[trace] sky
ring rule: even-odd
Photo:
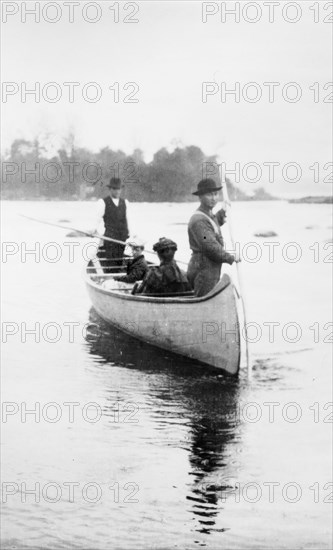
[[[277,185],[284,190],[310,189],[330,193],[332,112],[331,58],[332,26],[324,21],[330,14],[324,3],[302,2],[275,2],[274,16],[262,2],[155,2],[2,2],[2,151],[6,150],[15,138],[46,137],[50,151],[56,150],[70,131],[75,134],[75,144],[96,151],[105,146],[130,153],[136,148],[142,149],[148,162],[161,146],[171,149],[177,145],[198,145],[207,155],[217,154],[227,171],[239,166],[240,180],[251,188],[261,185],[269,189]],[[41,90],[40,102],[31,94],[24,95],[24,89],[34,88],[38,82]],[[239,102],[231,93],[222,98],[221,91],[238,87],[240,91]],[[225,9],[237,9],[239,4],[239,23],[232,14],[223,14]],[[278,163],[274,168],[274,182],[269,182],[269,168],[267,163]],[[66,82],[75,82],[73,101],[69,101],[69,86]],[[39,22],[36,14],[24,14],[24,8],[40,12]],[[69,4],[73,4],[74,15],[71,23]],[[275,98],[269,102],[269,85]],[[202,92],[205,85],[210,93],[204,97]],[[57,92],[59,101],[46,101],[54,98]],[[299,101],[292,102],[298,93]],[[102,95],[94,102],[97,93]]]

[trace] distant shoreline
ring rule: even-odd
[[[288,202],[294,204],[333,204],[333,196],[308,196],[300,198],[288,199]]]
[[[252,197],[237,199],[233,199],[231,203],[256,202],[287,202],[291,204],[333,204],[333,196],[306,196],[306,197],[287,199],[289,198],[282,198],[278,197],[270,198],[252,198]],[[72,197],[68,198],[58,197],[60,198],[34,197],[12,198],[4,197],[0,197],[0,202],[25,202],[23,201],[32,202],[77,202],[90,203],[98,201],[98,197],[81,199]],[[174,201],[167,201],[163,200],[157,201],[149,201],[145,200],[139,201],[135,200],[131,200],[131,203],[151,203],[149,204],[172,203],[178,204],[181,203],[193,203],[197,202],[196,200],[191,198]],[[223,202],[222,197],[220,202]]]

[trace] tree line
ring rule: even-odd
[[[115,151],[106,146],[96,153],[84,148],[73,147],[73,140],[68,142],[72,145],[60,148],[51,159],[37,138],[32,142],[18,138],[12,144],[8,153],[2,156],[1,187],[1,198],[16,200],[26,199],[35,200],[88,200],[105,196],[107,184],[112,176],[120,178],[124,184],[126,198],[134,202],[166,202],[196,200],[192,194],[199,180],[205,177],[212,177],[219,182],[219,170],[216,155],[206,156],[198,146],[177,147],[171,153],[164,147],[155,153],[151,162],[146,163],[141,149],[135,149],[130,156],[119,150]],[[230,180],[226,180],[230,200],[248,200],[252,198],[232,184]],[[264,190],[260,189],[254,198],[260,198]]]

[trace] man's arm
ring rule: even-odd
[[[226,217],[227,217],[226,211],[222,208],[216,212],[215,216],[218,223],[221,227],[226,221]]]
[[[127,275],[119,277],[117,277],[117,280],[123,282],[129,283],[133,283],[140,280],[143,280],[145,275],[148,270],[141,264],[135,264]]]
[[[202,253],[206,256],[211,260],[217,263],[227,263],[232,264],[235,259],[233,255],[225,251],[224,248],[218,239],[209,220],[199,220],[193,223],[192,230],[196,240],[200,247]]]
[[[132,209],[131,205],[127,199],[125,199],[126,209],[126,216],[128,229],[129,235],[133,235],[132,231],[133,231],[132,211]]]
[[[93,223],[91,227],[91,233],[95,233],[104,234],[104,229],[105,231],[103,217],[105,213],[105,203],[103,199],[99,199],[96,204],[95,209],[93,221]]]

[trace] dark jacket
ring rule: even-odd
[[[105,206],[105,212],[103,217],[105,228],[105,236],[119,240],[126,241],[129,235],[126,212],[126,204],[124,199],[120,198],[119,200],[119,204],[117,207],[110,196],[109,197],[104,198]]]
[[[143,254],[129,261],[127,267],[127,275],[115,279],[119,281],[127,283],[133,283],[143,279],[148,270],[148,265]]]
[[[159,266],[150,268],[138,290],[137,293],[154,294],[163,294],[176,293],[190,291],[191,287],[185,274],[178,266],[175,260],[164,264],[163,263]]]

